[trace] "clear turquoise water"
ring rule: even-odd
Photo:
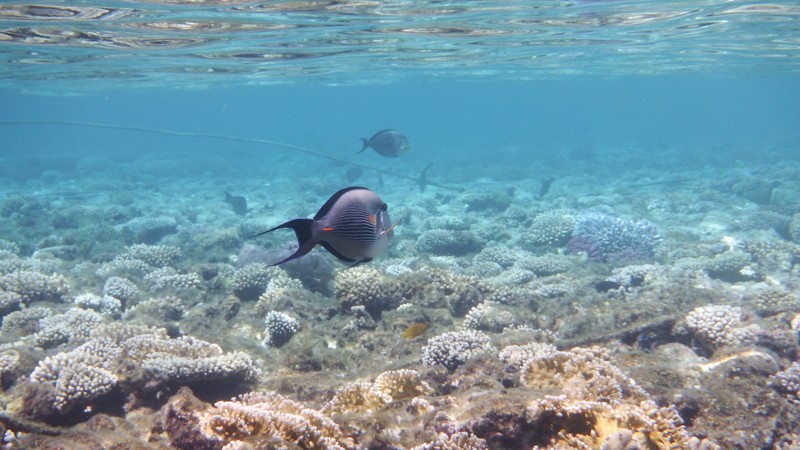
[[[795,124],[800,123],[800,7],[791,3],[598,1],[428,2],[419,1],[359,2],[80,2],[30,6],[16,1],[0,4],[0,120],[76,120],[270,139],[348,157],[360,137],[387,126],[401,129],[411,137],[414,153],[407,159],[391,162],[397,170],[418,170],[430,161],[447,165],[488,161],[535,167],[544,160],[569,170],[569,150],[589,146],[600,150],[626,148],[644,163],[658,161],[670,154],[669,164],[723,163],[746,158],[795,158],[800,140]],[[118,154],[185,149],[199,156],[237,150],[262,152],[267,149],[203,140],[186,141],[129,133],[80,128],[4,126],[2,153],[71,154],[99,150]],[[607,151],[593,165],[616,167],[614,155]],[[389,164],[376,156],[370,163]]]

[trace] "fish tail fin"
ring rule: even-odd
[[[248,239],[279,229],[286,228],[292,229],[295,233],[298,243],[298,249],[292,254],[286,258],[271,265],[278,265],[300,257],[306,254],[318,243],[314,241],[312,233],[312,219],[300,218],[302,219],[294,219],[267,230],[248,237]]]
[[[362,152],[368,148],[369,146],[369,139],[365,138],[361,138],[362,144],[362,148],[358,151],[356,152],[357,154]]]

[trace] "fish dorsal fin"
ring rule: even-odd
[[[350,191],[360,189],[367,190],[369,189],[362,187],[354,186],[350,187],[344,188],[338,191],[329,198],[314,217],[314,220],[318,220],[326,216],[333,206],[339,199],[342,196],[346,193]]]

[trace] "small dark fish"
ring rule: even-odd
[[[541,185],[538,197],[540,199],[544,197],[549,191],[551,185],[554,180],[554,176],[544,180]]]
[[[282,228],[290,228],[295,232],[298,242],[298,247],[296,251],[281,261],[272,265],[277,265],[300,257],[306,254],[319,244],[342,261],[360,263],[369,261],[381,254],[388,246],[395,225],[391,224],[386,204],[371,190],[361,187],[349,187],[340,190],[330,197],[312,219],[301,218],[292,220],[250,237],[258,236]]]
[[[364,170],[359,167],[351,167],[345,172],[344,179],[349,183],[353,182],[360,178],[364,174]]]
[[[248,209],[246,198],[242,196],[234,196],[227,192],[225,192],[225,202],[229,204],[233,209],[236,214],[242,216],[246,214]]]
[[[429,182],[427,177],[427,173],[433,164],[432,162],[429,162],[421,172],[418,180],[418,184],[420,191],[424,191],[427,185],[429,185]]]
[[[398,131],[390,129],[385,129],[376,133],[370,138],[360,138],[363,142],[363,148],[356,153],[360,153],[369,147],[373,148],[378,154],[388,157],[397,157],[407,152],[410,148],[409,141],[405,135]]]
[[[620,284],[609,280],[605,280],[599,282],[594,285],[595,290],[599,293],[603,293],[607,292],[611,290],[618,290],[621,286]]]

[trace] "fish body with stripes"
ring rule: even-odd
[[[342,261],[356,264],[370,261],[385,251],[394,234],[394,227],[389,218],[387,205],[372,191],[366,188],[354,186],[341,189],[330,197],[312,219],[304,218],[294,219],[250,237],[254,237],[280,229],[288,228],[294,230],[298,243],[298,248],[294,253],[273,265],[277,265],[301,257],[309,252],[318,244]]]

